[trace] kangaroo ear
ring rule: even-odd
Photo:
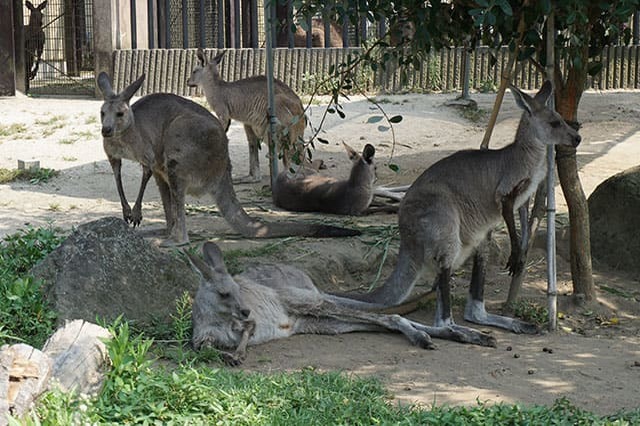
[[[183,250],[183,252],[188,258],[191,264],[193,269],[197,272],[205,279],[212,279],[212,274],[209,266],[199,257],[192,254],[186,250]]]
[[[31,11],[33,11],[35,8],[31,2],[30,1],[26,1],[25,4],[27,8]]]
[[[47,0],[46,0],[38,6],[38,10],[41,10],[45,8],[47,4]]]
[[[124,100],[128,102],[135,93],[139,89],[145,78],[145,74],[142,74],[139,78],[126,88],[124,89],[120,95]]]
[[[532,114],[532,107],[531,103],[534,99],[516,87],[510,84],[509,86],[517,104],[521,108],[525,111],[530,115]]]
[[[367,163],[371,164],[373,160],[373,158],[375,154],[375,150],[374,146],[370,144],[366,144],[363,150],[362,156]]]
[[[206,57],[202,48],[198,48],[197,53],[197,57],[200,63],[200,66],[204,67],[207,63],[207,61]]]
[[[113,91],[111,83],[110,78],[106,72],[101,72],[98,77],[97,80],[98,87],[102,93],[104,98],[106,99],[115,95]]]
[[[207,242],[202,246],[204,261],[211,267],[215,269],[221,269],[226,273],[226,266],[225,266],[222,252],[218,246],[214,243],[210,242]]]
[[[349,157],[349,159],[353,161],[354,160],[359,157],[359,155],[357,151],[356,151],[343,141],[343,145]]]
[[[223,51],[217,55],[213,58],[213,62],[216,62],[214,63],[219,64],[221,61],[225,53],[225,51]]]
[[[538,102],[543,105],[546,105],[548,101],[552,94],[553,88],[553,86],[550,80],[547,80],[543,85],[535,96],[534,99]]]

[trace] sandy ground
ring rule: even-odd
[[[411,346],[402,336],[370,333],[335,336],[300,336],[251,348],[244,368],[249,370],[276,371],[313,367],[322,370],[335,369],[363,376],[372,375],[381,378],[398,400],[423,404],[476,404],[476,400],[546,404],[563,395],[582,407],[601,413],[639,407],[640,359],[640,283],[595,263],[594,277],[598,288],[598,302],[581,308],[571,307],[566,296],[560,296],[560,310],[565,316],[557,333],[522,336],[491,329],[499,342],[496,350],[437,340],[437,351],[424,351]],[[0,99],[0,125],[23,124],[0,135],[0,167],[14,169],[18,160],[39,160],[41,166],[61,171],[59,176],[44,184],[15,183],[0,185],[0,237],[29,225],[40,226],[48,224],[66,229],[104,216],[121,214],[112,174],[101,145],[98,100],[35,99],[20,97]],[[379,114],[371,103],[357,97],[344,105],[346,119],[330,116],[323,135],[331,144],[319,146],[314,156],[324,159],[329,168],[324,173],[345,177],[350,166],[339,142],[345,141],[357,149],[370,142],[377,148],[378,184],[408,184],[436,160],[457,150],[479,146],[495,95],[487,94],[473,95],[484,115],[476,122],[465,119],[458,110],[442,105],[454,95],[377,96],[387,114],[403,114],[404,120],[395,126],[395,147],[390,132],[378,131],[378,124],[366,123],[369,116]],[[322,241],[303,239],[264,242],[241,240],[216,213],[208,197],[190,200],[188,225],[193,245],[212,238],[225,248],[272,246],[262,258],[241,259],[243,263],[279,261],[293,263],[307,270],[322,289],[366,288],[376,273],[382,251],[371,248],[381,237],[380,229],[397,223],[396,215],[388,214],[357,218],[330,217],[331,223],[357,224],[378,229],[359,238]],[[585,93],[579,113],[583,141],[578,151],[582,184],[587,195],[608,176],[638,164],[640,157],[640,92]],[[263,183],[237,186],[236,191],[249,213],[273,219],[304,220],[318,216],[289,214],[274,209],[264,188],[268,181],[267,161],[262,158]],[[497,310],[506,297],[509,280],[502,268],[508,246],[499,230],[487,286],[487,306]],[[545,305],[545,252],[537,248],[531,255],[522,296]],[[558,189],[558,285],[562,295],[570,294],[571,283],[565,256],[566,206]],[[508,93],[491,144],[494,148],[512,141],[520,112]],[[164,217],[156,187],[150,183],[145,198],[142,231],[162,229]],[[247,149],[242,127],[236,123],[229,129],[230,149],[235,174],[244,175],[248,167]],[[126,162],[122,171],[130,201],[134,199],[140,177],[140,166]],[[459,271],[453,283],[458,301],[467,293],[468,268]],[[393,266],[398,240],[392,242],[382,274],[383,279]],[[412,316],[430,323],[433,311],[425,308]],[[317,125],[322,110],[314,105],[310,119]],[[622,291],[627,298],[600,289],[604,286]],[[385,165],[395,163],[401,170],[396,174]],[[461,315],[462,304],[454,303],[455,316]]]

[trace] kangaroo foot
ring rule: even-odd
[[[239,354],[222,351],[220,351],[220,355],[223,362],[227,365],[231,367],[235,367],[240,366],[243,362],[244,361],[243,357],[238,356],[238,355]]]
[[[490,347],[497,347],[497,340],[492,336],[486,333],[467,327],[458,325],[452,322],[446,324],[433,326],[427,326],[414,321],[410,321],[413,327],[423,332],[428,333],[429,336],[458,342]],[[436,346],[428,348],[434,350]]]
[[[501,328],[520,334],[535,334],[540,331],[536,325],[513,318],[489,313],[485,310],[483,301],[469,299],[465,308],[464,320],[478,324],[493,326]]]
[[[248,184],[257,183],[261,182],[261,175],[259,174],[257,175],[248,175],[240,177],[234,177],[232,180],[233,184]]]

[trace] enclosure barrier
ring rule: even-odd
[[[114,52],[114,82],[116,90],[121,90],[143,73],[147,76],[140,93],[168,92],[188,96],[196,95],[196,90],[187,86],[186,82],[197,61],[195,49],[150,49],[146,50],[118,50]],[[356,81],[365,91],[395,93],[409,92],[458,91],[461,87],[463,48],[453,48],[430,54],[419,69],[409,70],[407,81],[402,83],[399,71],[383,70],[379,67],[376,73],[362,67],[357,71]],[[316,84],[326,76],[331,66],[346,61],[348,56],[359,53],[360,48],[291,49],[274,49],[274,75],[301,94],[311,93]],[[588,87],[599,90],[620,89],[639,89],[639,46],[616,46],[605,48],[602,54],[603,70],[598,76],[588,79]],[[265,73],[265,49],[209,49],[206,53],[215,54],[225,50],[225,55],[221,65],[221,74],[224,79],[230,81]],[[470,88],[483,92],[495,90],[508,59],[508,51],[506,47],[497,52],[495,65],[492,65],[489,48],[479,46],[471,54]],[[542,82],[542,74],[530,63],[524,63],[514,75],[514,84],[526,90],[538,89]]]

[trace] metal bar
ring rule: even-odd
[[[218,11],[217,18],[217,46],[220,50],[225,47],[225,24],[224,26],[225,21],[224,16],[225,18],[224,11],[224,0],[217,0],[217,7]]]
[[[274,75],[273,52],[273,46],[275,23],[275,8],[273,2],[277,0],[265,0],[264,5],[265,35],[266,33],[266,73],[268,104],[269,126],[269,132],[270,170],[271,188],[275,188],[275,184],[278,172],[278,151],[276,133],[276,121],[274,91]]]
[[[165,32],[166,44],[165,48],[172,48],[171,32],[170,28],[171,28],[170,16],[171,8],[170,0],[165,0]]]
[[[312,24],[313,24],[311,15],[306,18],[307,23],[306,40],[306,47],[311,49],[312,45]]]
[[[547,163],[548,167],[547,174],[547,273],[548,287],[547,291],[548,295],[549,330],[554,332],[557,328],[557,293],[556,270],[556,244],[555,221],[556,212],[555,189],[555,147],[550,144],[547,148]],[[553,85],[554,73],[554,54],[555,44],[554,13],[553,6],[547,20],[547,63],[546,70],[547,76]],[[552,94],[548,103],[550,108],[555,110],[555,90],[552,90]]]
[[[154,0],[147,0],[147,6],[148,40],[148,45],[150,49],[155,48],[155,33],[154,22],[156,15],[154,12]]]
[[[259,39],[258,34],[258,9],[257,0],[251,0],[250,3],[251,3],[250,8],[251,8],[250,12],[251,16],[251,47],[257,48]]]
[[[187,0],[182,0],[182,22],[183,48],[186,49],[189,47],[189,43],[188,22],[188,17]]]
[[[137,33],[136,10],[136,1],[134,0],[130,0],[130,9],[131,31],[131,45],[132,49],[136,49],[137,47]]]
[[[206,47],[206,30],[205,32],[206,23],[205,4],[205,0],[199,0],[199,14],[200,12],[199,21],[199,47],[204,48]]]

